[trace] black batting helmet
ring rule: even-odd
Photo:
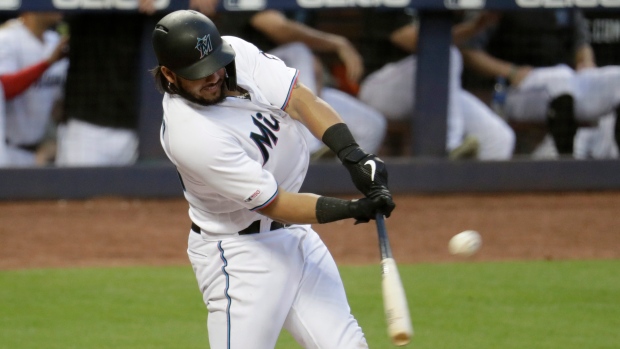
[[[162,18],[156,25],[152,35],[152,42],[159,65],[166,67],[182,78],[190,80],[197,80],[208,76],[225,66],[227,76],[226,83],[229,90],[236,89],[235,52],[231,45],[221,38],[219,31],[211,20],[206,16],[198,12],[190,10],[180,10],[171,13]]]

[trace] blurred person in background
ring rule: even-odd
[[[596,65],[600,67],[607,66],[620,65],[620,13],[615,11],[594,11],[590,10],[584,13],[588,29],[590,44],[594,53]],[[619,153],[617,141],[615,139],[620,132],[615,131],[616,123],[616,118],[615,113],[609,113],[599,119],[598,124],[593,127],[580,127],[577,132],[575,139],[574,157],[578,159],[603,159],[618,158]]]
[[[139,156],[139,140],[137,131],[139,124],[140,63],[142,35],[146,21],[150,21],[157,12],[154,0],[136,0],[136,11],[108,12],[86,12],[68,16],[68,22],[71,33],[70,47],[72,47],[66,87],[66,122],[59,131],[57,161],[57,166],[121,166],[135,164]],[[190,0],[190,7],[205,13],[214,12],[217,2],[212,0]]]
[[[347,38],[315,29],[301,22],[287,16],[287,14],[276,10],[266,10],[258,12],[221,12],[212,18],[223,35],[231,35],[240,37],[253,43],[260,49],[281,59],[289,66],[300,70],[300,82],[333,107],[348,125],[359,144],[370,152],[377,153],[384,139],[386,128],[386,121],[380,113],[351,95],[336,88],[326,86],[324,79],[327,74],[316,53],[335,53],[344,66],[348,80],[354,83],[358,83],[364,73],[363,58]],[[308,131],[304,129],[304,137],[308,144],[312,159],[317,159],[330,151]]]
[[[137,12],[81,12],[66,17],[71,33],[71,47],[69,68],[67,77],[65,106],[67,121],[58,132],[58,150],[56,162],[57,166],[109,166],[134,164],[138,157],[138,138],[137,131],[138,123],[139,63],[143,25],[147,15],[154,13],[153,1],[141,1]]]
[[[63,17],[60,12],[24,12],[14,19],[9,20],[0,27],[0,82],[3,87],[4,106],[2,112],[5,116],[0,121],[4,122],[2,140],[5,144],[4,166],[19,167],[45,165],[49,159],[37,156],[37,152],[41,150],[49,130],[53,127],[52,112],[62,98],[68,62],[65,58],[68,50],[68,38],[62,36],[52,29],[60,23]]]
[[[620,66],[596,67],[594,52],[588,41],[588,29],[582,13],[578,9],[561,9],[507,12],[500,13],[496,23],[467,43],[462,51],[466,66],[486,76],[506,78],[509,84],[504,110],[509,122],[524,123],[537,123],[546,125],[559,155],[572,157],[579,146],[574,145],[578,127],[596,126],[600,119],[612,113],[616,119],[620,102]]]
[[[450,65],[446,147],[451,158],[476,158],[480,160],[503,160],[510,159],[514,150],[515,138],[514,132],[507,123],[484,103],[461,87],[462,57],[454,44],[450,49]],[[417,65],[416,51],[419,36],[418,19],[414,16],[414,21],[394,30],[389,38],[390,42],[411,54],[396,62],[391,62],[366,77],[360,85],[359,99],[378,110],[390,120],[408,120],[413,116],[415,101],[415,84]],[[455,44],[462,42],[481,31],[490,23],[487,15],[480,15],[474,19],[455,25],[452,32]]]

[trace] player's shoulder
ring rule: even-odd
[[[233,47],[237,46],[242,47],[245,45],[252,45],[251,43],[241,38],[234,36],[229,35],[225,35],[221,37],[223,38],[222,39],[232,45]]]
[[[22,35],[21,32],[26,33],[23,26],[22,22],[16,19],[11,19],[0,25],[0,38],[4,39],[8,39],[19,40]]]
[[[224,36],[221,38],[232,46],[237,56],[236,58],[245,57],[250,54],[254,53],[258,53],[260,50],[253,44],[241,38],[233,36]]]
[[[260,51],[255,45],[245,40],[238,37],[232,36],[223,36],[222,38],[231,45],[235,53],[235,57],[236,67],[237,71],[251,71],[256,64],[256,60],[259,55]]]

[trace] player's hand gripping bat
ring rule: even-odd
[[[376,221],[381,258],[382,274],[382,289],[385,315],[386,317],[388,334],[394,344],[398,346],[402,346],[409,343],[414,333],[411,321],[406,297],[400,276],[399,275],[396,263],[392,256],[391,248],[387,234],[384,218],[383,214],[377,214]]]

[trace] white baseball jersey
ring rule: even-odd
[[[165,94],[163,102],[164,118],[161,130],[161,141],[167,155],[177,168],[184,188],[184,194],[190,205],[190,216],[193,222],[211,234],[234,234],[247,227],[254,221],[265,217],[254,211],[269,204],[277,195],[279,186],[288,191],[297,192],[302,185],[308,166],[309,151],[301,132],[302,124],[292,118],[284,111],[297,78],[298,71],[288,67],[279,59],[260,51],[253,45],[235,37],[223,37],[237,52],[236,59],[237,83],[249,92],[251,99],[228,97],[221,103],[213,106],[203,106],[189,102],[178,95]]]
[[[54,102],[62,96],[68,63],[66,58],[49,67],[41,77],[23,93],[10,100],[6,100],[6,136],[10,145],[28,145],[40,142],[46,131]],[[49,57],[59,42],[60,36],[52,31],[45,31],[43,43],[29,31],[20,20],[16,19],[7,22],[0,30],[0,75],[14,73],[25,68],[41,62]]]

